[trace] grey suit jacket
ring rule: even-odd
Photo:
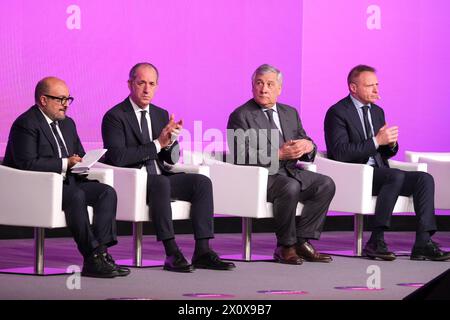
[[[303,155],[300,159],[280,161],[278,158],[278,152],[279,146],[274,139],[278,135],[276,131],[271,134],[268,120],[260,106],[252,99],[233,111],[229,117],[227,128],[227,136],[230,150],[234,163],[241,165],[254,165],[269,168],[269,174],[274,174],[278,173],[287,175],[297,180],[301,183],[302,189],[308,188],[312,182],[311,172],[304,171],[296,165],[297,160],[306,161],[313,161],[317,150],[315,143],[314,150],[309,154]],[[285,104],[277,103],[278,114],[285,141],[301,139],[313,140],[307,136],[296,109]],[[245,133],[244,137],[238,132]],[[270,170],[276,168],[278,170]]]

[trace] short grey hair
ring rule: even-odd
[[[254,84],[255,79],[257,75],[260,75],[268,73],[275,73],[277,76],[277,80],[280,85],[281,85],[283,80],[283,76],[280,70],[268,64],[262,64],[264,65],[259,66],[254,72],[252,76],[252,84]]]
[[[146,66],[151,68],[155,70],[157,78],[157,83],[159,79],[159,72],[157,68],[152,64],[147,62],[140,62],[142,63],[138,63],[132,67],[129,73],[129,81],[131,81],[135,79],[136,77],[136,73],[138,68],[142,66]]]

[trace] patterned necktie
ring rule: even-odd
[[[275,122],[273,118],[273,114],[274,110],[270,109],[269,109],[265,111],[268,117],[269,124],[269,128],[272,129],[276,129],[279,134],[279,147],[281,147],[282,146],[284,142],[284,138],[278,127],[277,127]]]
[[[55,121],[50,124],[50,125],[55,136],[60,150],[61,156],[61,158],[67,158],[69,157],[68,152],[56,127],[57,123],[56,121]]]
[[[367,139],[371,139],[373,137],[372,130],[368,117],[368,114],[369,106],[366,105],[362,107],[363,113],[363,119],[366,133]]]
[[[144,144],[146,144],[150,142],[150,135],[147,121],[146,116],[147,111],[142,109],[141,114],[141,128],[142,140]],[[157,174],[156,168],[154,160],[148,160],[146,163],[147,172],[150,174]]]
[[[366,105],[362,107],[363,113],[363,119],[366,132],[366,135],[368,139],[372,139],[373,137],[372,128],[369,121],[368,116],[369,106]],[[377,152],[373,157],[377,166],[381,168],[382,167],[386,167],[386,166],[383,162],[383,161],[379,152]]]

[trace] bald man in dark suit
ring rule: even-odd
[[[66,115],[68,105],[74,100],[69,94],[69,90],[65,82],[55,77],[47,77],[38,82],[35,92],[35,105],[19,116],[12,125],[6,150],[4,165],[23,170],[51,172],[62,174],[64,178],[63,183],[62,209],[65,214],[67,224],[73,235],[79,250],[84,259],[82,272],[83,276],[106,278],[129,275],[130,269],[117,266],[106,248],[117,244],[116,233],[116,210],[117,200],[115,190],[108,185],[89,180],[83,175],[78,175],[71,172],[71,168],[80,161],[85,152],[78,135],[74,121]],[[87,206],[92,206],[94,210],[93,225],[91,229],[88,215]]]

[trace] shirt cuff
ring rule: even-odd
[[[67,171],[68,167],[68,158],[62,158],[62,170],[61,174],[65,175]]]
[[[154,141],[153,139],[153,142],[155,145],[157,153],[159,153],[161,150],[162,149],[160,144],[158,140],[159,139],[155,139]]]
[[[377,142],[376,137],[374,137],[372,138],[376,149],[380,148],[379,147],[379,144]]]

